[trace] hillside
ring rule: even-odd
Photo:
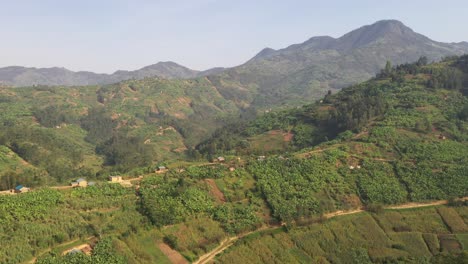
[[[53,67],[55,68],[31,68],[16,66],[0,68],[0,84],[18,87],[19,86],[45,85],[54,86],[77,86],[111,84],[126,80],[137,79],[137,80],[149,77],[156,77],[166,79],[189,79],[223,71],[223,68],[216,68],[203,71],[192,70],[188,68],[173,62],[158,62],[158,63],[144,67],[140,69],[132,71],[126,71],[120,70],[110,74],[101,74],[83,71],[76,72],[63,68]]]
[[[428,64],[424,57],[412,64],[403,64],[392,68],[389,64],[387,69],[381,70],[376,77],[366,82],[346,88],[335,94],[330,92],[314,103],[286,110],[271,111],[252,121],[236,121],[214,132],[212,137],[198,146],[199,151],[213,155],[221,153],[248,153],[263,154],[296,150],[328,141],[340,134],[339,138],[353,132],[359,132],[363,135],[368,135],[370,130],[377,126],[391,126],[398,134],[403,128],[415,132],[431,132],[435,136],[443,135],[449,138],[460,140],[466,140],[463,122],[458,120],[465,118],[467,86],[466,61],[466,56],[459,58],[449,58],[439,63]],[[266,148],[257,145],[263,141],[271,143]],[[400,124],[398,119],[405,119],[407,123]]]
[[[104,177],[87,176],[98,183],[94,187],[55,190],[35,188],[30,193],[0,196],[0,224],[5,247],[0,248],[0,263],[24,262],[36,257],[39,263],[143,263],[166,262],[175,255],[193,262],[233,236],[245,237],[216,260],[227,263],[240,259],[250,262],[271,262],[272,257],[283,262],[313,262],[334,263],[352,259],[361,263],[394,261],[447,263],[466,257],[468,174],[468,98],[468,55],[428,65],[423,58],[416,63],[384,68],[374,79],[344,89],[307,106],[267,114],[251,122],[218,130],[215,136],[191,152],[194,160],[184,162],[168,159],[165,164],[170,170],[162,174],[140,169],[129,188],[103,182]],[[171,117],[195,118],[190,111],[198,114],[197,102],[183,104],[177,99],[163,108],[157,100],[170,91],[170,98],[179,98],[183,90],[164,87],[170,81],[148,79],[107,86],[82,89],[40,87],[2,90],[2,102],[20,95],[25,100],[3,105],[2,121],[16,130],[11,134],[3,127],[2,143],[17,154],[18,158],[6,148],[4,156],[12,155],[18,164],[22,159],[48,168],[63,168],[51,176],[57,180],[79,164],[70,163],[68,169],[59,166],[61,162],[84,161],[87,154],[104,159],[111,168],[140,163],[153,152],[144,146],[159,147],[160,141],[154,145],[146,144],[138,135],[155,135],[150,120],[138,116],[147,110],[154,123],[171,121]],[[265,154],[256,148],[258,142],[276,136],[288,142]],[[61,252],[85,243],[93,248],[91,255],[75,254],[62,256]],[[432,202],[435,207],[396,211],[391,206],[411,207],[413,202]],[[222,154],[225,162],[209,163],[200,158],[201,153],[211,158]],[[221,102],[201,109],[231,109]],[[148,100],[157,107],[149,110],[137,102]],[[57,112],[46,104],[51,101],[67,110]],[[205,78],[198,81],[206,84],[207,94],[214,94]],[[358,208],[361,214],[340,216]],[[42,175],[28,173],[32,180],[40,179]],[[24,108],[35,101],[38,109]],[[209,123],[200,123],[199,132]],[[192,81],[180,81],[183,87]],[[206,97],[195,90],[201,100]],[[38,123],[30,124],[32,118]]]
[[[79,87],[51,87],[41,86],[21,88],[0,88],[0,145],[4,145],[8,154],[10,150],[16,154],[5,155],[5,159],[0,160],[0,166],[11,170],[2,170],[1,175],[19,175],[16,182],[1,182],[7,177],[0,177],[1,189],[11,188],[16,183],[22,182],[32,186],[57,182],[68,182],[71,178],[81,176],[96,177],[96,173],[115,171],[125,172],[140,167],[150,170],[157,164],[172,159],[184,158],[186,149],[210,135],[211,131],[225,123],[227,119],[239,116],[239,110],[235,104],[221,96],[213,86],[204,77],[193,80],[184,80],[172,81],[161,79],[148,79],[127,81],[112,85]],[[19,162],[30,165],[41,175],[50,175],[52,178],[34,176],[15,164]],[[17,155],[21,158],[18,162]]]

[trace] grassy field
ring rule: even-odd
[[[154,230],[146,230],[136,234],[133,234],[127,237],[122,238],[118,240],[114,241],[114,245],[118,253],[125,257],[129,264],[146,263],[156,263],[167,264],[171,263],[169,260],[157,246],[162,240],[162,234],[158,230],[152,229]]]
[[[464,220],[457,210],[465,211],[467,207],[454,208],[442,206],[437,208],[424,208],[401,210],[386,210],[379,214],[365,213],[340,217],[328,220],[323,223],[272,233],[256,234],[237,241],[235,245],[217,258],[217,262],[222,263],[360,263],[391,261],[403,261],[414,262],[430,260],[433,256],[444,252],[456,254],[466,249],[467,237],[466,231],[446,226],[439,212],[450,213],[454,218]],[[456,227],[462,224],[457,222]]]
[[[293,135],[290,133],[284,132],[280,130],[275,130],[251,137],[248,140],[250,144],[252,151],[263,154],[273,152],[278,152],[288,148],[291,142]]]

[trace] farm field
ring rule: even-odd
[[[372,213],[364,212],[359,214],[343,216],[307,226],[273,232],[267,232],[238,240],[234,245],[226,250],[216,258],[216,263],[274,263],[278,262],[287,263],[363,263],[393,261],[404,261],[412,263],[429,261],[441,258],[447,253],[458,254],[463,251],[468,229],[459,229],[454,232],[445,224],[440,211],[450,210],[455,218],[466,212],[467,207],[461,207],[455,208],[442,206],[436,207],[400,210],[385,210],[379,213]]]

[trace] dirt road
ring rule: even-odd
[[[211,251],[201,256],[200,257],[197,261],[193,262],[193,264],[200,264],[207,263],[212,260],[214,259],[214,257],[222,252],[226,249],[233,245],[235,241],[246,236],[256,232],[259,232],[270,229],[279,228],[280,226],[264,226],[254,231],[224,239],[219,246],[214,249]]]
[[[273,227],[265,227],[255,231],[253,231],[243,235],[231,237],[226,239],[222,241],[220,245],[211,251],[201,256],[194,264],[204,264],[208,263],[214,259],[216,255],[221,253],[228,248],[233,245],[235,241],[250,234],[255,232],[259,232],[264,230],[278,228],[278,226]],[[409,203],[393,206],[388,206],[383,209],[406,209],[424,207],[443,205],[448,203],[448,200],[442,200],[426,203]],[[328,219],[339,216],[355,214],[365,212],[365,208],[355,209],[356,210],[345,211],[341,210],[325,214],[324,213],[324,217]],[[467,201],[468,197],[464,197],[457,200]]]

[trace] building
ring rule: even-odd
[[[80,249],[74,248],[72,250],[68,251],[67,255],[68,254],[71,255],[75,254],[79,254],[83,253]]]
[[[24,193],[29,191],[31,189],[29,188],[28,188],[22,185],[19,185],[15,187],[14,192],[17,193]]]
[[[119,183],[117,182],[122,182],[122,176],[110,176],[109,179],[110,182],[115,182]]]
[[[167,171],[167,168],[164,166],[158,166],[155,171],[157,173],[163,173]]]
[[[74,187],[86,187],[88,186],[88,182],[83,178],[79,178],[79,179],[71,183],[71,186]]]
[[[66,251],[62,252],[62,255],[80,254],[91,255],[92,251],[92,249],[91,245],[87,244],[83,244],[83,245],[78,246],[71,249],[65,250]]]

